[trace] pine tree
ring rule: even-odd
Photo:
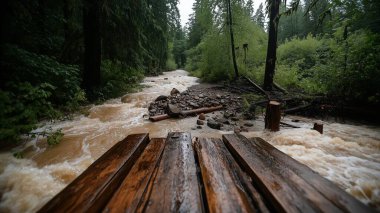
[[[264,29],[265,17],[263,10],[263,4],[261,3],[254,16],[254,20],[258,25]]]

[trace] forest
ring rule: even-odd
[[[229,82],[240,76],[248,76],[269,92],[275,82],[290,91],[301,92],[305,94],[329,96],[350,104],[377,107],[380,103],[380,10],[380,2],[376,0],[268,0],[255,11],[253,0],[196,0],[193,6],[193,12],[186,26],[181,26],[177,0],[154,0],[132,1],[104,0],[30,0],[4,0],[1,7],[0,98],[0,140],[2,144],[18,142],[21,136],[34,129],[40,120],[60,120],[79,110],[81,106],[104,101],[136,90],[144,76],[150,76],[178,68],[185,69],[205,82]]]

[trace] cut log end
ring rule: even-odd
[[[279,102],[275,101],[270,101],[267,106],[265,118],[265,129],[268,129],[272,131],[279,131],[280,127],[281,112],[280,109],[281,104]]]
[[[313,130],[315,130],[319,132],[321,134],[323,134],[323,123],[318,122],[314,123],[314,125]]]

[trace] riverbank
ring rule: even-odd
[[[193,137],[215,137],[220,138],[222,134],[234,131],[213,129],[204,124],[203,129],[196,129],[197,117],[187,117],[183,119],[170,119],[154,123],[148,121],[149,106],[158,96],[163,95],[169,96],[172,89],[176,88],[181,93],[191,87],[199,84],[197,78],[189,76],[187,72],[182,70],[172,71],[159,76],[145,78],[142,84],[144,87],[142,91],[124,96],[122,103],[121,98],[109,100],[102,104],[90,107],[88,115],[77,116],[70,120],[49,124],[41,128],[61,129],[65,135],[60,144],[53,146],[47,146],[43,140],[31,140],[22,149],[25,159],[15,159],[10,152],[4,152],[0,154],[0,191],[2,195],[0,203],[0,212],[35,212],[44,204],[68,184],[100,156],[116,143],[128,135],[135,133],[149,132],[151,137],[165,137],[170,131],[189,131]],[[264,131],[263,116],[257,116],[256,120],[250,120],[253,125],[248,132],[241,133],[249,137],[262,137],[276,147],[330,180],[365,203],[379,208],[380,204],[380,137],[380,128],[376,126],[360,125],[351,125],[328,122],[324,122],[324,136],[310,129],[314,121],[300,116],[286,116],[284,121],[302,127],[298,129],[283,127],[280,132],[274,133]],[[208,117],[222,116],[223,111],[207,114]]]

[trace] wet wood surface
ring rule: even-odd
[[[369,209],[364,207],[357,202],[352,203],[353,206],[344,208],[331,199],[337,199],[337,196],[344,197],[351,196],[337,187],[335,187],[335,194],[332,194],[333,197],[326,195],[325,191],[316,189],[317,185],[329,187],[328,180],[311,171],[310,169],[304,166],[297,170],[294,169],[295,164],[286,163],[292,161],[290,157],[286,155],[280,155],[276,150],[276,155],[273,155],[275,147],[264,146],[263,143],[268,144],[266,141],[255,142],[258,140],[251,141],[241,135],[224,135],[223,140],[225,144],[234,157],[248,174],[252,177],[253,183],[263,195],[266,200],[273,205],[276,211],[285,212],[357,212],[359,208],[365,212]],[[308,177],[299,174],[303,172],[309,175]],[[315,182],[313,185],[309,182]]]
[[[194,147],[198,157],[207,200],[207,203],[209,212],[268,212],[268,211],[257,191],[247,185],[251,185],[244,175],[237,164],[233,159],[230,153],[229,154],[221,139],[200,138],[202,139],[195,141]],[[258,197],[253,196],[253,194],[258,195]]]
[[[332,182],[321,176],[317,173],[312,170],[307,166],[301,163],[290,157],[273,146],[267,142],[260,138],[253,138],[249,141],[257,145],[258,149],[265,150],[266,154],[273,157],[279,163],[285,166],[290,170],[294,171],[295,173],[313,187],[313,189],[319,192],[327,199],[338,207],[344,212],[364,212],[373,212],[373,210],[365,205],[355,198],[344,191]]]
[[[76,179],[43,207],[39,212],[189,212],[319,212],[375,212],[370,208],[366,206],[341,189],[306,166],[296,161],[265,141],[259,138],[248,139],[239,134],[223,135],[223,139],[201,138],[192,140],[190,133],[173,132],[168,134],[166,139],[149,139],[147,134],[131,135],[114,146],[96,161]]]
[[[190,133],[178,133],[174,132],[168,134],[164,151],[152,189],[149,200],[145,209],[143,210],[146,212],[202,212],[202,203],[201,199],[198,179],[196,169],[194,154],[192,147],[192,141]]]
[[[126,176],[135,162],[141,154],[149,142],[149,138],[148,134],[138,134],[136,135],[131,135],[122,141],[120,141],[98,159],[78,177],[43,207],[39,212],[96,212],[101,210],[106,204],[115,191],[119,186]]]
[[[165,138],[161,138],[157,139],[152,139],[151,141],[144,151],[141,156],[136,162],[132,168],[130,172],[116,192],[114,194],[112,198],[108,203],[103,212],[110,212],[114,213],[121,212],[136,212],[139,206],[143,202],[142,200],[143,194],[147,188],[152,176],[154,170],[158,165],[160,159],[165,145]]]

